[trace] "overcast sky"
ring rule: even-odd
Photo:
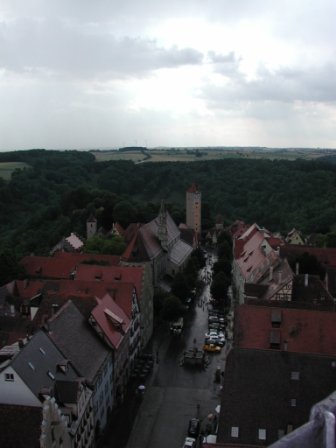
[[[38,148],[111,148],[134,145],[149,146],[211,146],[336,147],[336,0],[330,0],[4,0],[0,0],[0,150]]]

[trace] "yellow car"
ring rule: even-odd
[[[203,346],[203,350],[207,352],[221,352],[221,347],[217,345],[213,344],[204,344]]]

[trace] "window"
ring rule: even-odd
[[[291,380],[299,380],[300,378],[300,372],[296,371],[292,371],[291,374]]]
[[[258,439],[261,440],[266,440],[266,429],[259,429],[258,432]]]
[[[231,437],[236,438],[240,437],[239,436],[239,427],[231,427]]]
[[[33,370],[35,371],[35,369],[34,365],[30,362],[28,362],[29,367]]]
[[[55,378],[55,377],[51,371],[49,370],[48,370],[47,374],[53,381]]]
[[[12,373],[6,373],[5,376],[5,381],[14,381],[14,374]]]

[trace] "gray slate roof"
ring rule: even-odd
[[[11,364],[13,368],[20,376],[28,387],[31,389],[35,396],[39,398],[39,394],[42,389],[46,389],[53,388],[55,380],[60,379],[75,380],[78,376],[72,366],[68,364],[68,371],[64,373],[57,369],[57,365],[64,362],[64,356],[56,347],[44,332],[40,329],[22,349],[14,359]]]
[[[109,350],[105,346],[72,301],[69,301],[48,321],[49,335],[55,344],[62,352],[66,358],[70,360],[80,375],[84,377],[89,383],[94,384],[96,375],[109,354]]]

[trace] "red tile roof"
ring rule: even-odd
[[[75,279],[78,280],[94,281],[98,279],[103,282],[131,283],[134,284],[138,297],[141,298],[142,293],[143,283],[144,268],[140,266],[96,266],[92,265],[82,264],[78,266]]]
[[[336,248],[322,248],[310,246],[296,245],[286,244],[280,248],[280,255],[283,257],[287,257],[290,261],[291,257],[293,259],[305,253],[308,253],[315,256],[319,262],[327,266],[336,267]]]
[[[242,304],[236,308],[235,321],[235,343],[238,348],[261,349],[266,349],[270,348],[270,337],[272,329],[279,332],[282,350],[284,341],[287,341],[287,349],[292,352],[318,354],[325,355],[336,355],[336,335],[335,328],[336,312],[281,308],[277,307]],[[272,312],[281,313],[281,323],[278,328],[272,327]]]
[[[112,298],[108,293],[101,299],[97,298],[97,306],[92,311],[92,315],[111,345],[113,347],[117,349],[122,341],[125,333],[129,330],[131,321],[124,311]]]
[[[197,186],[194,182],[187,190],[188,193],[195,193],[199,191]]]
[[[26,256],[21,260],[21,264],[25,270],[28,276],[40,278],[50,278],[69,279],[72,273],[76,270],[77,266],[85,262],[96,263],[98,264],[105,263],[112,266],[118,265],[120,260],[120,256],[97,254],[85,254],[61,252],[56,252],[54,256],[50,257],[30,256]]]

